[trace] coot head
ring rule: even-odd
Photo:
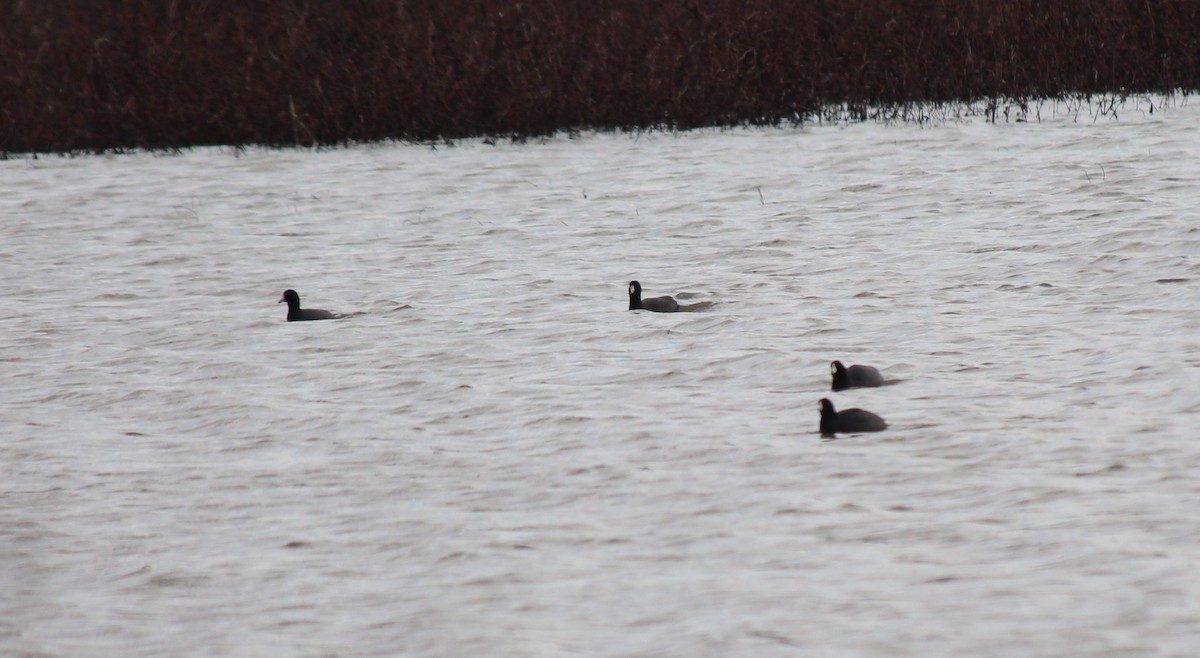
[[[819,401],[820,418],[819,429],[823,435],[831,435],[835,433],[837,429],[837,414],[831,401],[824,398]]]
[[[831,362],[832,385],[833,390],[838,391],[850,386],[849,377],[846,367],[840,360],[835,360]]]

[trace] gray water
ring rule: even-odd
[[[0,655],[33,657],[240,656],[1192,656],[1200,642],[1200,159],[1200,110],[1183,103],[1150,113],[1144,102],[1113,119],[1046,110],[1038,123],[850,126],[558,138],[526,144],[384,145],[323,152],[204,149],[177,155],[22,159],[0,162],[0,396]],[[887,432],[823,439],[817,431],[819,398],[884,415]],[[829,360],[877,365],[896,386],[829,393]],[[704,313],[628,312],[626,283],[636,277],[651,295],[716,303]],[[285,323],[282,289],[296,288],[305,305],[354,315],[334,322]]]

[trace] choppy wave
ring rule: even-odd
[[[1188,106],[1115,122],[882,126],[598,136],[525,145],[464,143],[452,148],[374,147],[323,152],[226,152],[0,161],[0,289],[8,309],[2,322],[4,506],[0,506],[0,647],[23,656],[264,655],[921,655],[1189,655],[1196,643],[1196,429],[1200,415],[1200,238],[1195,209],[1200,122]],[[882,414],[891,427],[881,434],[821,440],[816,403],[822,397]],[[716,302],[703,313],[664,315],[626,311],[625,284],[636,277],[650,294]],[[829,393],[828,361],[873,363],[900,385]],[[359,315],[340,321],[287,324],[276,298],[290,286],[311,306]]]

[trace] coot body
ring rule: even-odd
[[[676,300],[672,297],[666,296],[644,299],[641,296],[642,290],[641,285],[637,280],[629,282],[629,310],[646,310],[655,312],[670,313],[677,312],[680,307]]]
[[[873,432],[885,430],[887,426],[885,421],[879,416],[871,412],[856,408],[848,409],[840,412],[836,411],[831,401],[822,398],[819,403],[821,417],[820,422],[820,432],[825,435],[832,435],[839,432],[844,433]]]
[[[278,303],[288,303],[288,308],[287,321],[291,322],[296,321],[310,321],[317,320],[336,319],[338,316],[329,311],[320,309],[302,309],[300,306],[300,301],[298,293],[294,290],[288,289],[282,295]]]
[[[832,385],[832,391],[839,391],[859,387],[876,387],[883,386],[885,382],[883,377],[877,369],[871,366],[857,365],[852,365],[848,368],[836,359],[831,363]]]

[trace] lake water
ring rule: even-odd
[[[1154,109],[1145,101],[1125,107],[1116,120],[1047,105],[1039,122],[845,126],[558,138],[524,144],[376,145],[323,152],[203,149],[176,155],[21,159],[0,162],[0,396],[0,654],[27,658],[177,656],[1194,656],[1200,633],[1200,109],[1181,100]],[[820,398],[885,416],[887,432],[823,439],[817,430]],[[828,392],[830,360],[872,364],[900,383],[879,389]],[[704,313],[628,312],[626,284],[637,278],[649,295],[716,303]],[[338,321],[287,323],[279,294],[294,287],[306,305],[355,315]]]

